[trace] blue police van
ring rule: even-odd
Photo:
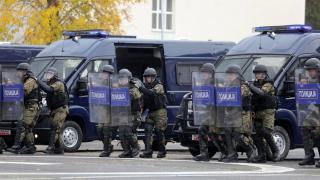
[[[27,45],[22,44],[0,43],[0,72],[5,71],[16,71],[16,66],[20,63],[29,61],[30,59],[34,57],[45,48],[45,46]],[[3,136],[6,141],[9,145],[14,143],[13,142],[14,129],[16,126],[16,121],[0,121],[0,136]]]
[[[22,62],[26,62],[31,58],[36,56],[39,52],[45,48],[45,46],[27,45],[20,44],[0,43],[0,64],[3,69],[7,69],[16,68],[16,65]]]
[[[164,84],[168,102],[168,108],[169,124],[166,135],[168,140],[173,139],[172,129],[178,108],[183,95],[191,90],[191,72],[198,70],[203,63],[208,62],[213,62],[224,56],[234,44],[233,42],[191,41],[173,41],[143,40],[130,36],[113,36],[102,30],[86,30],[82,31],[65,31],[64,34],[67,38],[53,43],[46,48],[31,61],[31,66],[36,75],[41,78],[46,68],[53,66],[58,69],[61,77],[66,83],[70,94],[70,100],[69,102],[70,112],[65,123],[62,134],[66,151],[72,152],[78,150],[82,142],[86,142],[98,139],[96,128],[96,124],[90,122],[88,108],[88,96],[87,79],[88,73],[94,72],[98,72],[99,68],[107,64],[112,64],[118,70],[122,68],[128,68],[136,78],[142,79],[143,71],[148,67],[152,67],[156,69],[159,77]],[[49,127],[48,118],[48,114],[44,110],[38,120],[36,127],[36,134],[38,143],[46,143],[48,139],[47,133]]]
[[[254,67],[259,64],[263,64],[267,67],[269,76],[274,80],[274,84],[277,90],[278,108],[276,112],[276,116],[274,137],[279,148],[280,148],[281,158],[285,159],[291,149],[302,147],[302,139],[300,129],[298,125],[296,110],[295,93],[295,69],[303,66],[305,61],[312,57],[320,58],[320,31],[313,30],[311,26],[303,25],[287,25],[283,26],[267,26],[254,28],[255,32],[260,34],[253,36],[244,39],[232,48],[230,50],[225,57],[216,62],[216,72],[224,72],[229,65],[236,64],[241,67],[244,78],[248,81],[253,81],[254,77],[252,72]],[[197,129],[198,127],[193,124],[192,99],[192,93],[188,93],[184,97],[181,103],[179,112],[176,119],[176,123],[174,131],[177,133],[182,145],[188,147],[192,155],[196,156],[199,152]],[[216,149],[212,143],[210,143],[209,151],[211,157],[216,153]]]

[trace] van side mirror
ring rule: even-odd
[[[84,96],[88,95],[88,80],[85,78],[81,78],[77,81],[76,90],[76,94],[79,96]]]

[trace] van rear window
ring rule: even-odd
[[[34,57],[42,50],[28,49],[13,49],[3,48],[5,49],[0,49],[0,60],[5,61],[24,61],[28,60],[28,58]]]

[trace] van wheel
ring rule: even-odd
[[[80,148],[82,141],[83,136],[81,128],[76,122],[72,121],[66,121],[64,125],[62,133],[63,143],[65,148],[64,148],[66,152],[75,152]]]
[[[281,161],[285,159],[287,156],[290,150],[290,147],[291,141],[288,133],[283,127],[279,126],[275,126],[273,136],[277,146],[278,146],[279,151],[280,155],[280,159]],[[272,160],[272,157],[273,155],[271,150],[269,146],[267,149],[267,156],[268,160]]]
[[[200,152],[199,148],[191,147],[189,147],[189,151],[193,157],[195,157],[200,154]],[[209,158],[211,158],[216,154],[216,150],[214,148],[210,148],[209,146]]]

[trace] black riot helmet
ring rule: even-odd
[[[144,72],[143,77],[151,76],[152,77],[156,77],[157,75],[157,73],[155,69],[153,68],[148,68],[150,67],[146,68]]]
[[[114,67],[111,65],[106,65],[102,67],[99,71],[100,72],[102,72],[112,74],[115,72]]]
[[[31,68],[29,64],[27,63],[21,63],[17,65],[16,70],[21,70],[30,72],[31,70]]]
[[[225,73],[231,73],[240,75],[241,73],[241,68],[237,65],[232,65],[228,66],[228,67]]]
[[[120,71],[119,69],[119,75],[121,76],[125,76],[129,78],[127,79],[131,79],[132,77],[132,73],[127,69],[121,69]]]
[[[257,64],[253,70],[253,73],[263,73],[267,74],[267,67],[264,65],[259,64],[258,66]]]
[[[320,60],[317,58],[312,58],[308,59],[305,63],[304,68],[308,70],[309,69],[320,69]]]
[[[215,68],[214,64],[210,63],[206,63],[202,65],[200,69],[200,72],[207,72],[213,74],[215,72]]]

